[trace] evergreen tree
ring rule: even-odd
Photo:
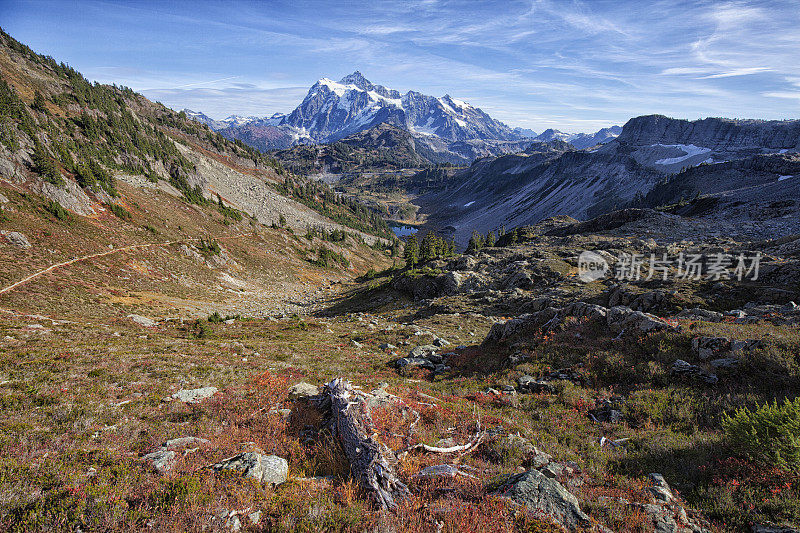
[[[58,169],[51,159],[45,148],[37,138],[35,138],[34,153],[33,151],[32,158],[35,166],[35,170],[48,182],[57,185],[62,185],[64,182]]]
[[[404,252],[404,258],[408,267],[413,267],[419,263],[419,252],[420,252],[418,239],[415,235],[411,235],[406,242]]]
[[[470,254],[474,254],[483,247],[483,238],[477,231],[473,231],[473,232],[467,247],[466,253]]]
[[[34,99],[32,107],[37,110],[46,114],[49,114],[46,104],[45,98],[40,91],[36,90],[34,94]]]
[[[496,241],[495,235],[493,231],[490,231],[487,235],[485,241],[485,246],[488,247],[492,247],[495,245]]]
[[[517,243],[519,238],[518,233],[518,228],[513,228],[509,233],[509,235],[508,244],[512,245]]]

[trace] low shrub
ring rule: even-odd
[[[777,401],[765,404],[752,411],[746,408],[739,409],[731,416],[725,416],[722,423],[726,436],[731,447],[735,452],[758,462],[800,472],[800,397],[793,400],[786,399],[780,406]]]
[[[129,220],[133,217],[130,212],[122,206],[117,204],[107,204],[107,206],[111,212],[119,218],[125,220]]]

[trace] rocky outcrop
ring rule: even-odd
[[[187,403],[197,403],[206,399],[214,395],[219,390],[215,387],[211,386],[209,387],[205,387],[194,389],[183,389],[173,394],[171,398]]]
[[[211,442],[206,439],[197,437],[180,437],[167,441],[159,448],[143,456],[142,460],[149,465],[156,471],[161,474],[166,474],[172,471],[180,458],[194,451],[203,446],[208,446]]]
[[[320,391],[319,387],[313,384],[305,382],[299,382],[289,388],[288,395],[290,400],[307,399],[319,395]]]
[[[150,328],[158,325],[157,321],[147,317],[140,315],[135,314],[131,314],[126,317],[133,321],[133,322],[141,326]]]
[[[662,475],[657,473],[649,474],[650,487],[646,489],[649,494],[651,503],[647,504],[634,503],[630,505],[641,509],[651,520],[655,532],[660,533],[708,533],[709,529],[691,518],[679,500],[674,496],[670,487]]]
[[[45,197],[53,201],[58,203],[63,207],[79,215],[86,216],[94,214],[95,211],[92,205],[92,201],[80,186],[76,183],[70,180],[64,180],[63,185],[55,185],[48,182],[42,182],[37,184],[34,189]]]
[[[444,356],[439,354],[440,346],[434,345],[420,345],[412,349],[407,356],[399,359],[394,363],[401,372],[409,368],[418,367],[424,368],[433,371],[435,374],[445,372],[451,368],[446,365],[446,361]]]
[[[719,380],[716,374],[706,371],[702,366],[691,364],[684,360],[678,359],[673,364],[671,368],[671,374],[677,376],[687,376],[691,378],[705,383],[711,385],[716,384]]]
[[[604,322],[611,332],[621,335],[644,334],[658,331],[671,330],[676,330],[677,326],[671,324],[665,320],[650,314],[636,311],[624,306],[616,306],[609,309],[599,305],[579,301],[561,308],[547,307],[534,313],[523,315],[517,318],[496,323],[491,328],[483,342],[503,342],[523,331],[531,331],[536,329],[551,330],[560,325],[567,317],[582,318],[597,322]]]

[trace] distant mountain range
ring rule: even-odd
[[[554,140],[559,140],[564,141],[579,149],[584,149],[609,142],[615,139],[622,131],[621,126],[612,126],[591,134],[583,133],[570,134],[553,129],[548,129],[538,136],[534,136],[533,140],[539,142],[548,142]]]
[[[261,150],[284,150],[299,144],[332,143],[383,124],[389,124],[409,132],[415,140],[420,152],[426,152],[428,160],[435,162],[468,163],[479,157],[495,156],[522,150],[533,140],[550,140],[557,138],[576,143],[575,147],[586,148],[613,139],[620,131],[620,127],[607,128],[594,134],[567,134],[551,129],[540,135],[529,129],[511,128],[468,103],[450,96],[435,97],[412,91],[402,94],[395,90],[371,82],[357,71],[337,81],[323,77],[313,85],[300,105],[288,115],[277,113],[269,118],[230,116],[222,120],[214,120],[198,111],[184,110],[188,117],[208,125],[229,139],[238,139]]]
[[[234,127],[243,125],[253,121],[259,120],[259,118],[254,116],[247,117],[236,115],[231,115],[221,120],[215,120],[201,112],[188,109],[183,109],[183,111],[189,119],[208,125],[212,130],[220,130],[229,127],[234,126]]]

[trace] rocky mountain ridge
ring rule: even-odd
[[[450,232],[462,246],[474,229],[481,232],[536,222],[552,215],[566,215],[583,219],[627,205],[655,207],[664,203],[687,201],[700,195],[713,194],[717,200],[706,202],[700,212],[708,216],[733,216],[738,220],[759,223],[765,229],[773,226],[766,221],[785,217],[797,211],[800,198],[796,189],[798,143],[800,139],[800,121],[741,121],[722,119],[706,119],[694,122],[658,116],[632,118],[623,128],[619,136],[592,150],[574,151],[561,140],[533,146],[525,152],[478,161],[467,169],[455,174],[445,191],[437,191],[418,199],[423,212],[429,215],[431,227]],[[530,157],[531,149],[547,156]],[[558,133],[550,131],[545,136],[556,138]]]

